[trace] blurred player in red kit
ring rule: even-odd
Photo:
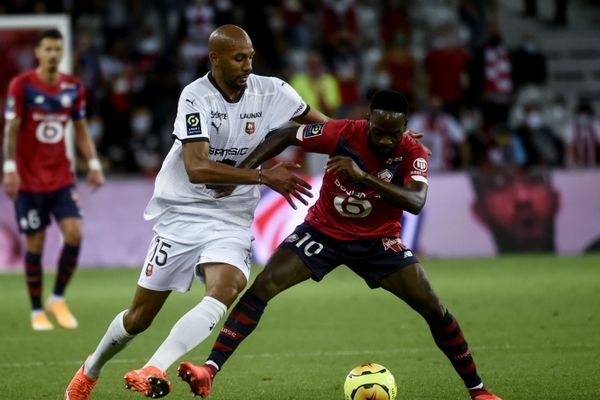
[[[20,231],[26,235],[25,273],[32,308],[31,321],[33,330],[50,330],[54,327],[45,312],[53,314],[62,328],[73,329],[79,325],[65,303],[64,292],[77,265],[82,235],[81,212],[75,187],[75,178],[66,151],[65,136],[68,123],[72,120],[75,132],[75,143],[78,151],[87,160],[89,169],[87,180],[95,189],[104,183],[104,177],[94,144],[90,138],[85,117],[85,95],[83,85],[76,77],[59,72],[58,67],[63,54],[63,39],[61,33],[54,28],[40,32],[35,50],[38,65],[36,69],[24,72],[13,78],[9,84],[5,114],[3,180],[4,191],[15,203],[17,221]],[[64,244],[58,264],[56,280],[52,296],[47,301],[45,311],[42,304],[42,268],[41,261],[46,228],[50,223],[51,214],[57,222],[63,235]]]
[[[403,95],[393,91],[379,91],[371,98],[368,120],[342,120],[301,126],[273,136],[248,157],[249,166],[257,165],[276,154],[289,145],[301,146],[305,151],[330,154],[318,201],[309,210],[306,219],[281,244],[252,285],[231,311],[205,364],[198,367],[186,361],[177,370],[180,377],[189,384],[193,393],[205,397],[209,395],[214,377],[242,341],[256,328],[268,302],[279,293],[309,278],[317,281],[343,263],[365,280],[371,288],[381,287],[401,299],[422,316],[428,324],[435,342],[447,357],[467,388],[473,400],[501,400],[485,388],[459,324],[436,295],[420,262],[400,239],[401,226],[400,221],[403,210],[418,214],[425,204],[428,186],[428,151],[406,131],[408,104]]]

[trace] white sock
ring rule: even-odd
[[[48,301],[51,302],[63,301],[64,300],[64,296],[60,295],[53,294],[49,297]]]
[[[115,355],[125,348],[135,336],[127,333],[124,326],[123,318],[127,310],[124,310],[116,316],[110,324],[105,334],[101,340],[93,354],[84,362],[84,371],[85,375],[93,379],[98,378],[104,365]]]
[[[227,307],[219,301],[209,296],[205,296],[200,303],[179,319],[173,327],[168,337],[161,345],[145,366],[151,365],[165,371],[179,358],[201,343],[205,338],[209,336],[213,328],[225,314]]]

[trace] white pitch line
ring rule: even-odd
[[[274,359],[308,357],[343,357],[363,355],[411,354],[436,352],[440,351],[433,344],[431,347],[423,348],[401,349],[355,350],[303,352],[264,353],[239,355],[238,358],[253,359]],[[474,351],[517,351],[549,349],[559,350],[583,348],[586,349],[595,349],[600,347],[599,344],[586,343],[582,344],[562,345],[551,345],[531,347],[514,346],[509,344],[494,346],[476,346],[470,348]],[[82,360],[66,360],[62,361],[42,361],[20,362],[6,362],[0,363],[0,368],[22,368],[75,365],[81,365]],[[146,362],[146,359],[115,359],[108,362],[112,364],[137,364]],[[191,357],[190,360],[198,362],[205,361],[199,357]]]

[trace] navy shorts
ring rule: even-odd
[[[344,264],[366,281],[370,288],[380,287],[380,281],[387,276],[409,265],[419,263],[418,259],[414,256],[411,250],[405,247],[399,238],[393,237],[360,240],[342,241],[331,237],[314,228],[309,223],[305,222],[296,227],[295,231],[278,246],[290,250],[300,257],[312,273],[312,279],[319,281],[326,275],[340,265]]]
[[[45,229],[50,223],[50,215],[53,215],[56,221],[69,217],[81,218],[81,212],[78,195],[75,185],[70,185],[51,192],[19,192],[15,204],[17,222],[20,232],[28,234],[32,233]]]

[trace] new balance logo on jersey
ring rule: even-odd
[[[191,114],[186,114],[185,121],[186,119],[186,127],[187,135],[189,136],[202,134],[201,129],[200,117],[199,113],[189,113]]]
[[[74,83],[62,82],[60,85],[60,89],[63,90],[67,90],[74,89],[77,87]]]

